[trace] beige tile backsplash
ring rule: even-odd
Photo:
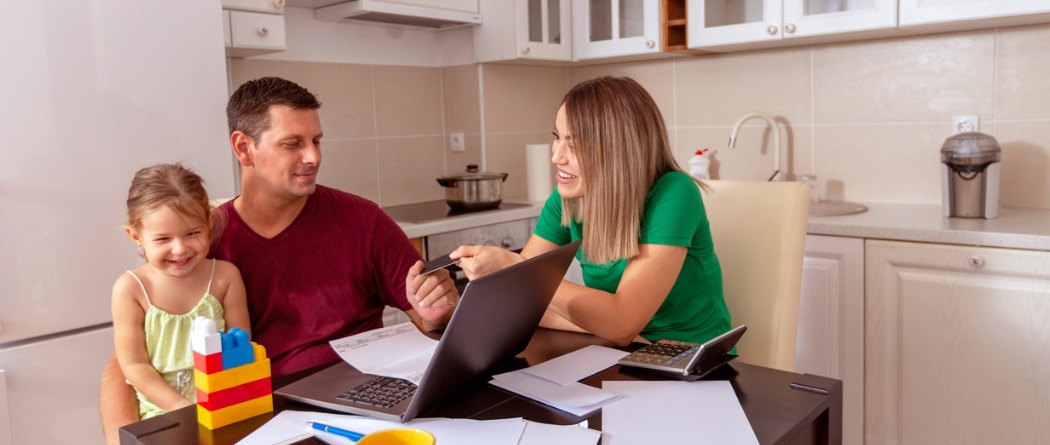
[[[780,122],[782,166],[791,180],[801,174],[817,174],[823,197],[868,202],[940,204],[939,148],[950,132],[952,115],[979,114],[981,131],[995,136],[1003,147],[1001,204],[1008,207],[1050,208],[1050,25],[967,32],[613,64],[563,67],[492,64],[431,68],[230,59],[232,85],[263,75],[280,75],[299,82],[319,95],[326,141],[320,182],[361,195],[385,206],[444,199],[436,177],[462,171],[468,163],[485,164],[486,170],[509,173],[504,196],[526,195],[524,144],[549,143],[554,115],[563,94],[577,82],[605,74],[631,76],[648,88],[664,114],[676,155],[683,166],[696,148],[715,149],[711,173],[717,178],[763,180],[773,172],[773,139],[766,123],[752,119],[741,129],[735,149],[726,148],[732,124],[747,111],[767,112]],[[464,133],[466,151],[454,154],[448,150],[448,134]]]

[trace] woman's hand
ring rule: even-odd
[[[468,279],[473,280],[522,261],[526,258],[520,255],[502,248],[489,246],[464,245],[451,252],[448,256],[454,260],[459,259],[458,265],[465,273]]]

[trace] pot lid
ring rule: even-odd
[[[980,132],[964,132],[952,136],[946,139],[941,148],[941,162],[948,164],[964,165],[983,164],[999,161],[1001,152],[1000,146],[994,137]]]
[[[501,179],[502,181],[507,175],[504,173],[497,173],[482,171],[479,168],[477,164],[468,164],[466,171],[444,177],[440,179],[465,180]]]

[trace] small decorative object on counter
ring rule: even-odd
[[[810,195],[810,201],[815,203],[820,201],[819,196],[817,176],[808,174],[799,176],[799,181],[804,183],[808,187]]]
[[[696,151],[694,155],[689,161],[690,175],[699,180],[709,180],[710,178],[709,170],[710,164],[710,160],[704,155],[709,151],[708,147],[703,149]]]
[[[273,411],[273,404],[270,361],[266,356],[265,347],[250,341],[248,332],[233,327],[226,333],[218,332],[213,321],[203,316],[195,319],[192,341],[198,422],[210,431],[252,417]]]

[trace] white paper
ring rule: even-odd
[[[526,427],[521,440],[517,445],[548,445],[552,444],[565,445],[595,445],[601,437],[601,432],[577,425],[554,425],[536,422],[526,421]]]
[[[434,353],[438,342],[424,335],[410,322],[377,329],[331,341],[331,346],[344,361],[364,373],[406,379],[418,385]]]
[[[618,399],[620,395],[580,383],[575,383],[565,386],[558,385],[549,381],[527,374],[514,372],[495,376],[490,384],[521,395],[558,409],[581,417],[585,416]]]
[[[574,383],[608,368],[616,364],[618,360],[629,354],[625,351],[597,345],[591,345],[519,371],[565,386]]]
[[[644,443],[674,443],[730,445],[739,444],[759,444],[729,381],[604,381],[603,389],[622,394],[624,398],[606,406],[602,412],[603,445],[630,445]],[[651,428],[639,427],[645,425],[656,426]],[[671,429],[661,426],[674,425]]]
[[[620,350],[592,345],[531,367],[494,376],[490,384],[516,393],[577,416],[585,416],[599,409],[604,405],[618,399],[619,395],[577,382],[610,367],[628,353]]]
[[[276,443],[286,443],[295,438],[301,439],[315,435],[331,445],[351,445],[355,443],[343,437],[315,430],[306,423],[312,421],[364,434],[390,428],[408,427],[422,429],[434,435],[437,444],[488,445],[509,445],[554,443],[568,445],[594,445],[600,436],[599,432],[576,426],[565,427],[535,423],[516,418],[485,421],[466,419],[426,418],[416,419],[406,424],[351,415],[285,410],[278,414],[264,425],[240,441],[237,445],[272,445]]]

